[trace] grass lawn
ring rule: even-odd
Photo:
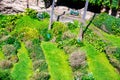
[[[87,57],[87,59],[90,72],[92,72],[96,80],[120,80],[120,75],[115,71],[115,67],[114,69],[113,67],[109,62],[105,54],[103,53],[98,53],[94,48],[92,45],[86,44],[86,46],[82,48],[86,51]]]
[[[49,72],[51,76],[51,80],[73,80],[73,77],[71,68],[68,63],[67,61],[67,57],[64,52],[56,47],[56,45],[50,42],[43,42],[42,41],[41,46],[45,55],[46,60],[48,64]]]
[[[4,59],[4,55],[2,51],[0,51],[0,60]]]
[[[109,42],[112,43],[112,45],[120,47],[120,37],[110,34],[105,33],[105,32],[94,26],[89,27],[94,31],[97,31],[97,34],[99,34],[102,35],[100,36],[101,39],[106,40],[109,43]],[[96,33],[96,32],[95,32]]]
[[[12,72],[12,74],[11,74],[15,80],[30,80],[30,76],[31,76],[33,72],[32,71],[33,69],[32,62],[29,57],[28,54],[28,53],[26,49],[24,44],[22,42],[21,46],[21,50],[20,48],[18,54],[19,62],[14,65]]]
[[[45,20],[40,21],[36,19],[33,19],[28,16],[23,16],[23,17],[16,21],[16,30],[19,30],[24,27],[28,27],[33,28],[40,29],[44,27],[46,27],[44,28],[48,27],[49,23],[49,20],[47,19],[43,19]]]

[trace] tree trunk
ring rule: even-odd
[[[27,8],[29,8],[29,0],[27,0]]]
[[[51,6],[50,19],[48,30],[52,29],[51,28],[51,26],[53,22],[53,18],[54,10],[55,0],[53,0],[52,6]]]
[[[37,0],[37,4],[36,4],[38,7],[39,0]]]
[[[86,13],[88,8],[88,4],[89,0],[86,0],[84,11],[82,19],[82,23],[80,29],[79,36],[79,40],[82,41],[83,39],[83,26],[85,25],[85,21]]]

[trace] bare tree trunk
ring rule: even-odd
[[[80,29],[79,36],[79,40],[82,41],[83,39],[83,27],[85,23],[85,19],[87,10],[88,8],[88,4],[89,0],[86,0],[84,11],[82,18],[82,23]]]
[[[29,0],[27,0],[27,8],[29,8]]]
[[[54,10],[55,0],[53,0],[52,6],[51,6],[50,19],[48,30],[52,29],[51,28],[51,26],[53,22],[53,18]]]
[[[37,4],[36,4],[38,7],[39,0],[37,0]]]

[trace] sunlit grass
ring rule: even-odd
[[[120,76],[117,72],[117,70],[116,72],[114,67],[113,69],[113,67],[109,62],[105,54],[104,53],[100,53],[96,51],[92,45],[86,43],[86,44],[87,45],[82,48],[86,51],[88,64],[90,72],[92,72],[94,77],[95,77],[96,80],[120,80]]]
[[[71,69],[67,61],[67,57],[64,52],[56,47],[55,44],[48,42],[42,42],[41,46],[42,46],[43,51],[45,55],[46,60],[48,64],[49,72],[51,76],[51,80],[73,80],[72,70]]]
[[[95,30],[99,32],[100,35],[103,35],[99,37],[104,40],[105,40],[109,43],[110,43],[115,46],[119,46],[120,48],[120,37],[110,34],[108,34],[98,28],[94,26],[89,27],[94,31],[95,31]]]
[[[40,21],[36,19],[33,19],[28,16],[25,16],[23,17],[18,20],[17,20],[16,24],[16,28],[14,29],[19,30],[24,27],[27,27],[40,29],[44,27],[48,27],[49,23],[49,21],[50,20],[46,19]]]
[[[24,44],[23,43],[20,50],[19,48],[18,59],[19,57],[19,62],[14,65],[12,72],[12,74],[11,74],[15,80],[30,80],[30,76],[31,76],[33,72],[32,71],[33,69],[32,62],[28,55],[28,51],[26,49]]]
[[[0,60],[4,59],[4,55],[2,51],[0,51]]]

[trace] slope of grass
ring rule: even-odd
[[[67,61],[67,57],[62,50],[58,49],[55,45],[55,44],[48,42],[43,42],[42,41],[41,46],[45,55],[46,60],[48,64],[49,72],[51,76],[51,80],[73,80],[72,71]]]
[[[40,29],[44,27],[46,27],[44,28],[48,27],[49,22],[48,19],[45,19],[41,21],[36,20],[38,19],[33,19],[28,16],[23,16],[23,17],[18,20],[17,19],[16,26],[16,30],[19,30],[24,27],[27,27]]]
[[[0,51],[0,60],[4,59],[4,55],[2,51]]]
[[[120,48],[120,37],[110,34],[108,34],[96,27],[92,25],[90,28],[99,36],[100,34],[100,38],[107,41],[109,43],[110,43],[115,46],[119,46]],[[96,33],[96,31],[97,31],[97,32]]]
[[[20,48],[18,54],[19,62],[15,64],[13,70],[12,69],[12,74],[11,74],[15,80],[30,80],[30,76],[32,75],[33,65],[32,67],[32,62],[29,57],[28,54],[27,50],[26,49],[24,44],[22,42],[21,46],[21,50]]]
[[[90,71],[91,72],[92,72],[96,80],[120,80],[120,76],[115,70],[111,64],[109,62],[107,58],[104,53],[98,53],[94,48],[94,47],[86,43],[86,44],[87,45],[82,48],[86,51],[87,55],[88,64]]]

